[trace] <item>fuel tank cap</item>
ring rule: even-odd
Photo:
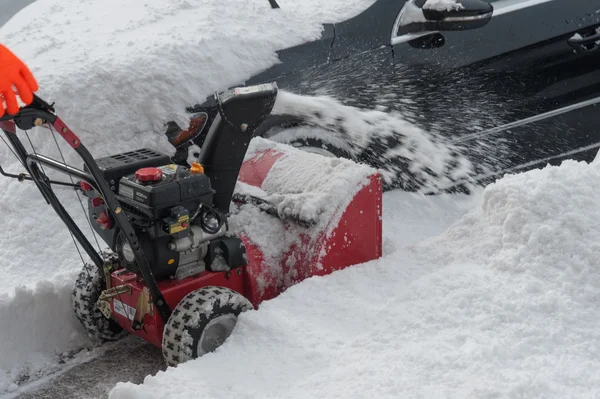
[[[154,167],[147,167],[139,169],[135,172],[136,179],[142,182],[156,182],[162,180],[163,173],[161,169]]]

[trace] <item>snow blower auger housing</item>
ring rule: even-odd
[[[73,311],[91,336],[103,340],[115,340],[130,332],[162,349],[165,360],[171,366],[213,351],[232,333],[241,312],[257,308],[262,301],[273,298],[291,286],[311,276],[322,275],[381,256],[381,177],[374,169],[348,161],[309,153],[254,137],[254,132],[270,113],[277,95],[277,85],[273,83],[232,89],[215,95],[216,110],[206,125],[208,132],[199,154],[189,163],[175,163],[170,156],[148,149],[139,149],[95,160],[80,140],[55,113],[53,107],[38,97],[16,115],[2,117],[0,124],[9,145],[26,172],[16,175],[0,170],[4,176],[34,182],[47,202],[51,205],[90,259],[77,278],[73,292]],[[35,127],[45,127],[63,137],[83,161],[83,169],[67,165],[59,148],[62,162],[26,149],[19,138],[18,128],[26,132]],[[95,248],[56,196],[54,188],[72,187],[85,202],[92,235],[101,237],[109,249]],[[48,168],[66,175],[71,181],[51,180],[45,172]]]

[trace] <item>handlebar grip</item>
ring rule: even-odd
[[[36,115],[40,117],[44,117],[53,116],[54,110],[53,105],[48,104],[48,103],[36,95],[34,93],[33,97],[33,101],[28,105],[24,107],[21,107],[17,113],[12,115],[6,114],[0,118],[0,122],[14,120],[20,116],[25,116],[24,113],[28,114],[31,113],[31,115],[26,115],[29,116]]]

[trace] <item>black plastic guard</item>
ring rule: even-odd
[[[275,103],[278,89],[276,83],[269,83],[260,85],[236,88],[228,90],[216,97],[219,111],[205,139],[199,159],[211,181],[212,188],[216,191],[213,202],[214,207],[224,214],[228,214],[232,197],[239,173],[250,142],[254,135],[255,131],[270,114]]]
[[[215,259],[218,255],[222,256],[230,269],[246,266],[247,262],[246,250],[242,240],[235,236],[227,236],[211,241],[206,259],[208,268],[214,271],[223,271],[221,270],[215,270],[212,266]]]

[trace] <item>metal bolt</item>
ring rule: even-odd
[[[65,127],[63,127],[62,130],[63,133],[67,133],[68,129]]]
[[[246,123],[242,123],[240,127],[243,132],[245,132],[248,128],[248,124]]]
[[[115,210],[115,212],[116,214],[120,214],[121,212],[121,207],[117,207]]]
[[[34,122],[34,125],[36,126],[40,126],[44,123],[43,122],[41,118],[36,118]]]

